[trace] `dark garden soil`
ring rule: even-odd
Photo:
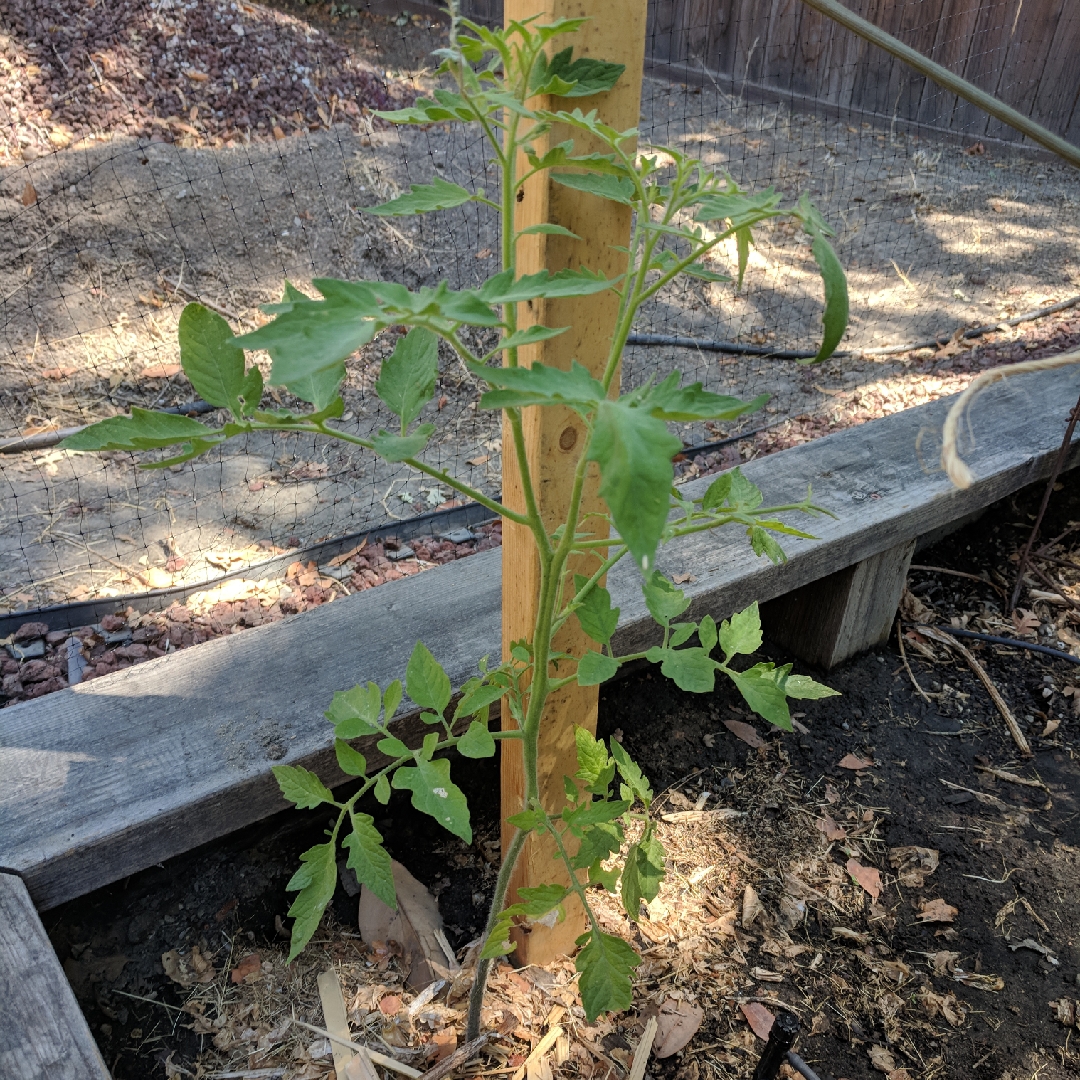
[[[893,1080],[970,1076],[1002,1080],[1076,1076],[1075,1002],[1080,998],[1080,825],[1076,664],[1026,651],[972,643],[973,650],[1017,716],[1035,754],[1023,760],[981,684],[961,657],[905,625],[906,654],[929,703],[917,694],[900,658],[896,638],[823,677],[844,696],[806,705],[794,734],[765,729],[726,686],[707,696],[687,696],[651,671],[640,671],[604,689],[599,734],[620,739],[653,782],[669,864],[666,885],[636,929],[598,897],[602,923],[627,935],[644,954],[633,1010],[589,1027],[574,1003],[568,965],[498,977],[490,1016],[514,1021],[463,1074],[520,1066],[557,1006],[569,1039],[554,1074],[622,1080],[648,1011],[673,1000],[702,1008],[702,1025],[684,1050],[648,1066],[654,1080],[750,1076],[762,1045],[746,1024],[786,1004],[803,1022],[798,1049],[825,1080],[885,1075]],[[321,1025],[314,975],[331,964],[339,971],[355,1032],[417,1065],[462,1026],[460,999],[423,1022],[406,1022],[397,963],[354,933],[356,902],[341,889],[311,949],[286,968],[287,881],[302,850],[321,839],[323,816],[290,813],[44,914],[47,928],[116,1080],[278,1067],[280,1077],[321,1077],[332,1072],[327,1043],[282,1021],[291,1011]],[[456,761],[455,776],[470,796],[477,839],[472,848],[436,832],[400,798],[370,809],[391,850],[438,898],[451,944],[459,950],[478,933],[494,876],[498,845],[496,770],[492,763]],[[994,629],[1015,567],[1009,558],[1025,540],[1041,491],[1031,489],[916,557],[916,563],[988,578],[983,581],[914,568],[908,582],[932,622]],[[1028,587],[1010,635],[1064,645],[1072,637],[1064,603],[1051,603]],[[1080,490],[1074,480],[1056,495],[1042,536],[1055,537],[1080,515]],[[229,981],[241,959],[258,950],[254,973]],[[182,975],[167,978],[162,959],[175,951]],[[1053,552],[1069,561],[1068,537]]]

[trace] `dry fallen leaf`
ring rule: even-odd
[[[884,1046],[875,1045],[870,1048],[868,1052],[871,1064],[874,1068],[886,1073],[890,1073],[897,1069],[895,1058]]]
[[[1060,718],[1054,717],[1049,719],[1048,719],[1041,734],[1041,737],[1046,738],[1055,732],[1059,727],[1061,723]]]
[[[59,380],[67,378],[77,373],[78,368],[74,367],[57,367],[43,370],[41,374],[44,378],[52,380]]]
[[[1011,617],[1015,630],[1017,634],[1023,636],[1038,630],[1040,623],[1039,617],[1028,610],[1020,608],[1012,612]]]
[[[953,993],[941,995],[927,989],[922,992],[920,997],[931,1018],[936,1018],[940,1013],[952,1027],[958,1027],[962,1025],[969,1009],[966,1003],[960,1002]]]
[[[259,953],[252,953],[242,959],[236,967],[232,969],[230,976],[232,983],[237,984],[241,983],[247,976],[261,972],[261,959]]]
[[[941,897],[924,903],[917,917],[917,921],[921,923],[953,923],[959,909],[947,903]]]
[[[826,782],[824,795],[825,801],[831,805],[837,803],[840,797],[839,792],[828,782]]]
[[[21,197],[21,202],[24,207],[28,207],[37,202],[38,194],[31,182],[27,181],[24,186]]]
[[[956,961],[960,958],[960,952],[944,951],[940,951],[929,956],[933,963],[934,974],[937,976],[942,976],[946,974],[951,974]]]
[[[830,841],[837,841],[846,839],[847,835],[846,830],[835,821],[830,815],[827,814],[820,818],[816,822],[816,826],[819,831],[823,832],[826,838]]]
[[[391,1017],[396,1015],[400,1011],[402,1003],[400,997],[396,995],[389,995],[380,999],[379,1006],[379,1010],[383,1015]]]
[[[181,369],[180,364],[173,364],[161,363],[146,367],[140,373],[140,377],[150,379],[169,378],[179,373]]]
[[[740,1004],[740,1008],[754,1033],[759,1039],[767,1040],[775,1018],[773,1013],[764,1006],[755,1002],[745,1002]]]
[[[954,979],[969,987],[975,988],[986,991],[995,992],[1004,989],[1005,985],[1004,979],[1000,975],[969,972],[965,972],[957,967],[953,973]]]
[[[690,572],[673,575],[672,580],[675,584],[683,584],[695,582],[696,578]]]
[[[744,929],[748,928],[760,917],[764,910],[758,894],[751,884],[745,886],[742,904],[741,923]]]
[[[760,736],[752,725],[734,720],[728,719],[723,721],[725,727],[739,739],[756,749],[764,746],[765,742]]]
[[[1070,1027],[1080,1025],[1080,1002],[1063,997],[1057,1000],[1049,1002],[1049,1006],[1055,1012],[1055,1018],[1058,1022]]]
[[[467,464],[471,466],[476,467],[486,463],[490,460],[491,455],[481,455],[467,460]]]
[[[939,853],[936,849],[914,846],[904,846],[890,849],[889,856],[889,864],[898,871],[898,879],[901,885],[911,888],[922,888],[927,877],[934,873],[938,866]]]
[[[864,866],[852,857],[846,864],[847,871],[858,884],[875,900],[880,896],[882,889],[880,872],[875,868]]]
[[[855,771],[873,767],[873,761],[863,759],[853,754],[849,753],[842,758],[838,763],[838,767]]]
[[[653,1051],[656,1058],[661,1059],[671,1056],[686,1046],[700,1027],[705,1014],[702,1009],[687,1002],[669,998],[661,1004],[657,1018],[657,1031]]]

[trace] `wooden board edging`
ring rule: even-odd
[[[276,763],[303,764],[332,785],[345,782],[334,761],[330,726],[321,716],[334,692],[370,678],[382,685],[401,676],[414,642],[422,637],[458,685],[475,672],[479,657],[500,655],[500,558],[496,549],[329,604],[275,624],[251,629],[0,711],[0,864],[20,872],[36,905],[44,910],[261,819],[285,807],[269,768]],[[773,504],[797,501],[812,482],[815,500],[838,516],[809,523],[816,540],[784,542],[790,561],[776,567],[752,555],[744,537],[732,529],[684,538],[663,549],[658,565],[667,574],[691,573],[692,616],[724,617],[755,600],[765,601],[957,520],[1047,475],[1080,385],[1080,369],[1017,376],[991,387],[976,403],[971,420],[977,443],[965,455],[978,479],[966,492],[954,488],[936,466],[936,440],[950,399],[918,407],[747,464],[743,470]],[[656,628],[646,612],[634,567],[624,562],[611,573],[608,583],[621,614],[615,650],[634,651],[656,641]],[[682,490],[698,496],[712,480],[704,477]],[[407,726],[416,720],[405,705],[397,723]],[[1080,439],[1076,440],[1068,464],[1077,465]]]

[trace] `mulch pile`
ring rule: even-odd
[[[359,591],[402,578],[501,544],[501,520],[475,528],[474,539],[459,543],[436,538],[409,541],[410,556],[391,558],[404,550],[404,544],[393,538],[363,544],[322,566],[297,560],[289,566],[283,580],[231,579],[160,612],[140,613],[130,607],[103,618],[98,624],[50,633],[45,622],[26,622],[4,643],[8,651],[0,653],[0,707],[37,697],[219,637],[284,618]]]
[[[28,160],[107,131],[168,141],[193,140],[225,143],[254,135],[281,137],[343,121],[356,122],[364,110],[393,107],[385,80],[338,43],[291,16],[240,0],[200,0],[186,4],[168,0],[0,0],[0,151],[10,158]]]

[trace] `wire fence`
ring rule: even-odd
[[[55,447],[60,432],[137,406],[189,408],[194,395],[180,372],[175,328],[184,303],[196,297],[224,314],[238,331],[260,324],[259,305],[278,299],[284,282],[331,276],[470,286],[492,274],[498,258],[496,223],[484,207],[471,206],[414,219],[374,219],[360,210],[434,176],[493,189],[496,177],[477,134],[456,125],[393,130],[372,119],[371,110],[406,101],[433,85],[431,50],[444,42],[446,24],[434,15],[378,14],[356,3],[270,8],[229,0],[130,0],[92,7],[70,0],[0,0],[0,490],[0,615],[163,591],[162,604],[223,577],[278,573],[297,556],[320,565],[373,529],[407,538],[477,523],[469,508],[446,520],[452,492],[357,450],[296,435],[250,436],[180,466],[147,472],[129,454],[73,455]],[[1076,217],[1080,185],[1073,170],[1017,144],[994,141],[1009,133],[897,73],[834,33],[810,56],[807,21],[759,16],[733,1],[711,5],[657,3],[651,13],[640,127],[642,142],[687,148],[753,190],[775,185],[790,201],[807,192],[835,229],[852,296],[852,321],[841,352],[821,368],[802,367],[792,355],[816,348],[822,290],[807,243],[784,221],[760,231],[743,288],[695,281],[667,289],[643,311],[624,361],[624,386],[679,369],[717,392],[772,395],[767,408],[739,425],[687,425],[681,476],[696,475],[960,388],[980,367],[1057,347],[1080,334],[1068,304],[1080,288]],[[1042,99],[1027,86],[1033,52],[1048,30],[1038,12],[985,0],[974,42],[967,24],[935,15],[931,0],[904,0],[893,15],[944,62],[960,54],[1033,109]],[[497,418],[477,409],[478,385],[449,351],[441,356],[430,459],[497,497],[502,445]],[[372,387],[397,334],[390,329],[347,362],[344,422],[360,434],[389,424]],[[1065,12],[1055,24],[1056,42],[1077,35],[1078,18]],[[1054,304],[1058,312],[1001,330],[1003,322]],[[716,249],[716,269],[735,268],[733,247]]]

